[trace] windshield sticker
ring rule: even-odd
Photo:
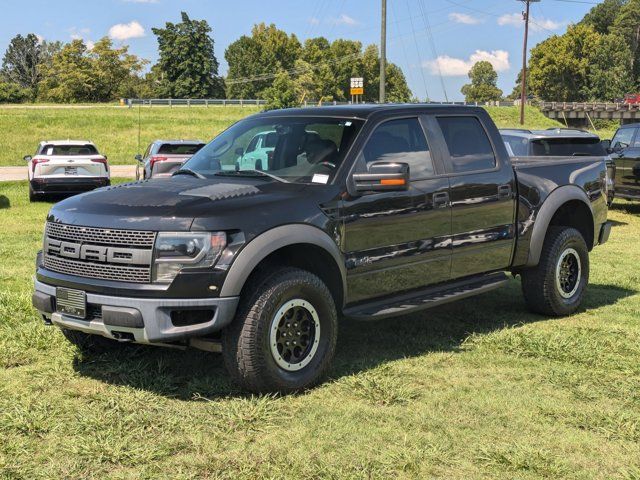
[[[320,183],[325,184],[327,183],[329,179],[329,175],[325,174],[314,174],[312,178],[312,182],[315,183]]]

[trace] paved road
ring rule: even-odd
[[[28,178],[26,165],[19,167],[0,167],[0,181],[8,181],[25,180]],[[135,165],[110,165],[111,173],[111,177],[118,178],[135,178]]]

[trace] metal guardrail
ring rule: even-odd
[[[212,106],[255,106],[266,105],[267,101],[258,99],[123,99],[120,104],[130,107],[138,105],[143,106],[167,106],[171,107],[176,106],[185,106],[189,107],[194,106],[203,106],[207,107]]]

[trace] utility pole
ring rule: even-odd
[[[521,82],[521,94],[520,117],[520,124],[524,126],[525,118],[526,88],[527,76],[527,54],[528,32],[529,25],[530,3],[541,1],[539,0],[517,0],[525,2],[526,8],[523,14],[525,24],[523,48]]]
[[[387,2],[386,0],[382,0],[381,11],[381,34],[380,57],[380,79],[379,102],[381,104],[385,103],[386,70],[386,25],[387,15],[386,10]]]

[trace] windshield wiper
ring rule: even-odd
[[[285,183],[291,183],[285,179],[261,170],[249,169],[246,170],[222,171],[215,173],[216,176],[252,176],[267,177]]]
[[[175,171],[172,175],[173,176],[187,174],[185,175],[190,175],[200,179],[205,179],[206,177],[199,173],[187,168],[182,168],[180,169]]]

